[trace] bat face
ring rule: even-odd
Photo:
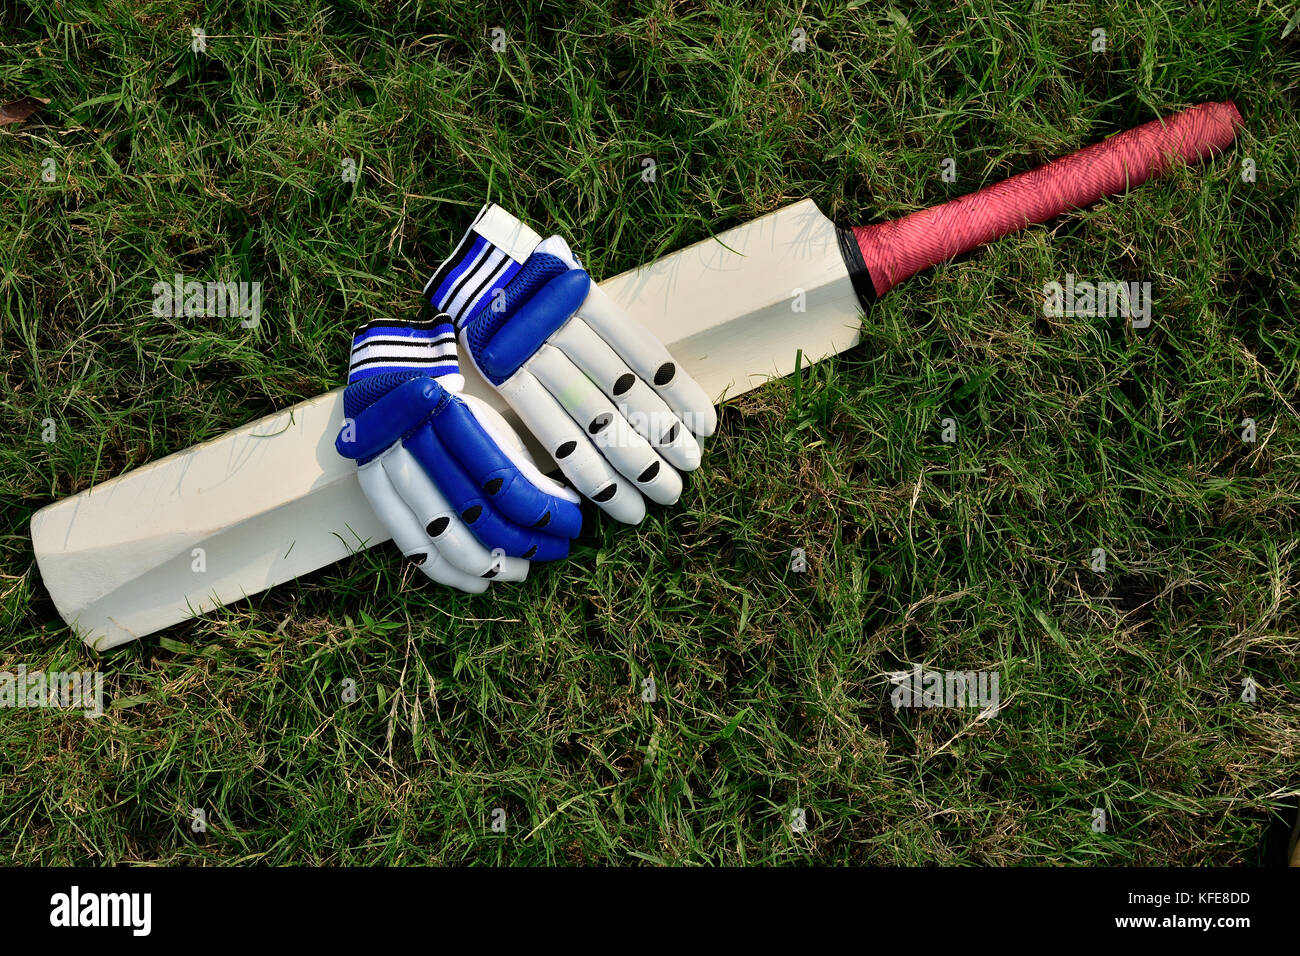
[[[32,538],[42,577],[59,611],[94,648],[107,649],[313,571],[388,538],[360,490],[354,463],[340,457],[332,446],[343,419],[341,388],[48,506],[32,518]],[[840,233],[811,201],[803,201],[602,283],[601,288],[654,334],[715,400],[738,395],[792,371],[799,351],[805,366],[857,343],[862,309],[842,257]],[[514,420],[509,408],[466,362],[466,390]],[[545,454],[534,444],[534,453],[545,470]]]
[[[655,333],[715,401],[739,394],[793,371],[799,349],[806,365],[858,343],[862,308],[842,257],[839,230],[807,199],[600,284],[633,317]]]

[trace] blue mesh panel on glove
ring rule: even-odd
[[[557,257],[548,253],[535,253],[527,261],[519,273],[502,291],[498,298],[504,298],[504,309],[494,308],[493,298],[489,297],[466,326],[468,343],[471,352],[477,355],[505,321],[539,288],[554,278],[569,271],[571,267]]]
[[[345,389],[344,400],[345,417],[354,419],[363,411],[397,387],[414,378],[428,377],[426,371],[416,370],[407,370],[380,374],[356,381]]]

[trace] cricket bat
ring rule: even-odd
[[[1176,162],[1196,162],[1228,146],[1242,120],[1232,102],[1203,104],[1129,131],[967,196],[886,223],[839,229],[806,199],[600,284],[610,297],[656,335],[715,400],[739,395],[794,370],[798,354],[807,365],[856,345],[862,316],[878,298],[915,273],[1008,234],[1140,184]],[[389,538],[360,491],[354,463],[337,455],[333,445],[344,415],[340,388],[47,506],[32,516],[33,544],[41,576],[61,616],[93,649],[106,650],[321,568]],[[468,390],[512,419],[508,406],[464,363]]]

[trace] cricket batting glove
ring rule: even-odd
[[[492,581],[522,581],[530,562],[564,558],[581,527],[580,499],[573,491],[543,475],[506,421],[493,409],[472,396],[460,394],[464,386],[450,317],[440,314],[432,319],[416,321],[379,320],[368,323],[355,332],[344,399],[345,422],[335,445],[341,456],[357,460],[359,480],[367,499],[405,556],[433,580],[468,592],[482,593]]]
[[[485,206],[452,254],[426,283],[425,297],[435,308],[452,316],[460,342],[483,378],[498,390],[579,491],[621,522],[638,523],[646,513],[642,494],[660,504],[673,504],[683,491],[680,471],[695,470],[702,460],[699,439],[714,433],[718,420],[710,398],[649,331],[628,316],[592,280],[562,237],[544,239],[497,205]]]

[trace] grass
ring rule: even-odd
[[[478,5],[395,0],[24,2],[0,11],[0,99],[49,98],[36,116],[0,131],[0,502],[0,670],[102,669],[112,705],[106,717],[0,709],[0,855],[15,863],[1239,864],[1275,863],[1300,790],[1300,420],[1297,39],[1289,6],[1118,2],[1105,15],[1086,6],[989,0],[962,10],[716,3]],[[103,657],[86,650],[59,620],[34,565],[26,524],[37,507],[339,384],[352,326],[366,316],[413,313],[421,284],[486,196],[569,238],[602,278],[806,196],[842,223],[887,218],[954,196],[1193,102],[1233,97],[1247,125],[1228,154],[905,282],[867,317],[860,348],[733,401],[681,503],[631,530],[596,520],[569,561],[475,599],[432,587],[381,548]],[[1139,332],[1120,319],[1042,316],[1039,289],[1064,275],[1152,282],[1155,322]],[[263,282],[263,322],[153,317],[151,286],[174,275]],[[888,673],[916,667],[1000,672],[1001,712],[893,709]],[[657,182],[641,181],[642,157],[656,158]],[[806,550],[807,572],[789,570],[792,548]],[[192,26],[206,31],[206,53],[191,52]],[[1108,552],[1104,574],[1089,568],[1093,548]],[[505,52],[490,49],[493,26],[506,29]]]

